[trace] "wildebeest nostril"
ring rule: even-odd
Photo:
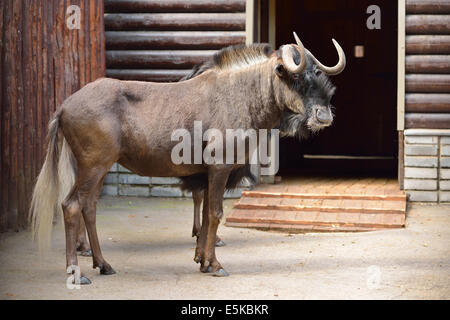
[[[328,110],[318,109],[317,109],[316,113],[316,117],[318,121],[324,123],[328,123],[332,121],[332,117],[330,112]]]

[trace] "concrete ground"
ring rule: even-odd
[[[411,205],[408,211],[407,227],[403,229],[358,233],[326,233],[286,234],[220,226],[219,234],[228,245],[217,250],[218,259],[231,275],[225,278],[217,278],[200,272],[193,260],[195,243],[191,237],[192,201],[188,199],[134,198],[103,198],[99,203],[97,223],[104,256],[118,273],[111,276],[101,276],[92,266],[91,258],[78,257],[83,273],[93,281],[92,285],[70,290],[66,288],[64,236],[62,223],[54,227],[52,252],[40,256],[31,240],[29,232],[0,234],[0,299],[450,299],[450,206]],[[225,214],[229,212],[234,200],[225,200]]]

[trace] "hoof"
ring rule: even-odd
[[[194,258],[194,260],[196,263],[200,263],[201,261],[201,257],[202,256],[198,255]]]
[[[93,250],[89,249],[88,250],[80,252],[80,255],[83,256],[88,257],[92,257],[92,251]]]
[[[228,277],[229,275],[229,274],[225,269],[221,268],[222,269],[218,269],[215,273],[214,271],[213,276],[220,277]]]
[[[218,247],[222,247],[226,245],[225,242],[220,239],[217,241],[216,242],[215,246]]]
[[[110,266],[109,265],[107,266],[101,266],[100,269],[100,274],[103,275],[112,275],[116,273],[114,269]]]
[[[81,276],[80,279],[80,285],[90,285],[91,283],[91,282],[87,277],[83,276]]]

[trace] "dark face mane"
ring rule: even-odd
[[[328,76],[318,69],[317,66],[308,61],[308,65],[305,72],[299,75],[286,72],[287,76],[283,78],[288,82],[290,87],[297,92],[302,98],[305,110],[305,114],[296,113],[289,110],[283,111],[280,126],[281,134],[285,136],[291,136],[299,138],[307,138],[311,132],[316,132],[320,130],[320,127],[311,126],[308,122],[313,116],[315,105],[328,106],[333,114],[333,108],[330,103],[337,88],[331,82]]]

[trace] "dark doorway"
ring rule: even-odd
[[[397,1],[351,0],[310,0],[294,1],[276,1],[276,47],[293,41],[292,31],[296,31],[304,44],[325,65],[334,65],[338,58],[331,39],[335,38],[341,45],[346,53],[347,61],[346,70],[341,74],[332,78],[332,82],[337,86],[337,92],[331,103],[335,106],[335,120],[332,126],[304,141],[298,141],[294,139],[282,139],[280,146],[280,174],[305,170],[322,172],[327,171],[357,173],[381,173],[395,176],[397,172],[397,150],[398,144],[396,128],[397,48]],[[367,18],[371,15],[366,12],[369,5],[377,5],[381,10],[381,29],[369,30],[366,25]],[[363,46],[364,53],[362,57],[355,57],[355,46]]]

